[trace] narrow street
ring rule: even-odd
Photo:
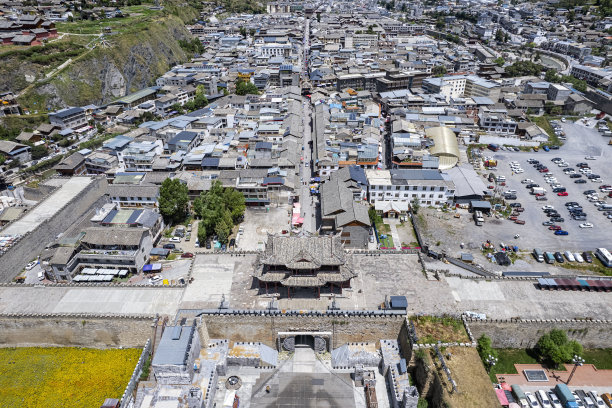
[[[303,111],[303,128],[304,126],[302,161],[300,165],[300,177],[301,187],[300,192],[301,214],[304,219],[302,230],[312,234],[316,234],[317,228],[316,222],[317,216],[316,212],[318,197],[310,195],[309,189],[312,172],[310,165],[312,158],[312,150],[309,143],[312,139],[312,130],[310,125],[312,116],[311,103],[307,98],[303,103],[302,107]],[[307,64],[308,60],[309,43],[310,31],[309,20],[306,20],[304,30],[302,68],[302,79],[307,78],[308,72]]]

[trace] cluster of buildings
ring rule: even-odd
[[[0,44],[7,45],[17,45],[28,46],[41,45],[44,40],[57,37],[57,32],[54,21],[46,18],[37,14],[17,14],[6,17],[6,13],[4,18],[0,19]]]

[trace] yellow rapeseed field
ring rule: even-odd
[[[96,408],[102,405],[105,398],[120,398],[132,374],[142,350],[138,349],[110,349],[106,350],[75,348],[0,348],[0,407],[55,408]]]

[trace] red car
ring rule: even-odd
[[[521,220],[517,219],[516,221],[515,219],[515,223],[520,225],[524,225],[525,224],[525,220]]]
[[[545,168],[538,171],[541,173],[545,173],[549,172],[549,169]]]
[[[558,196],[562,196],[564,197],[568,196],[568,193],[566,192],[561,192],[557,193]]]
[[[493,189],[496,188],[492,185],[489,185],[488,188],[489,189]]]
[[[193,253],[188,252],[181,254],[181,258],[193,258]]]
[[[548,230],[558,231],[556,230],[561,230],[561,226],[555,225],[549,226]]]

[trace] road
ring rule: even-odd
[[[302,103],[304,132],[303,139],[303,159],[300,165],[300,179],[301,183],[300,190],[301,216],[305,219],[301,230],[313,234],[317,232],[317,205],[318,197],[310,195],[309,184],[312,173],[310,165],[312,158],[312,150],[309,143],[312,139],[312,134],[311,123],[312,113],[310,101],[307,99]],[[307,73],[307,67],[310,31],[309,20],[306,20],[304,28],[302,68],[303,78]]]

